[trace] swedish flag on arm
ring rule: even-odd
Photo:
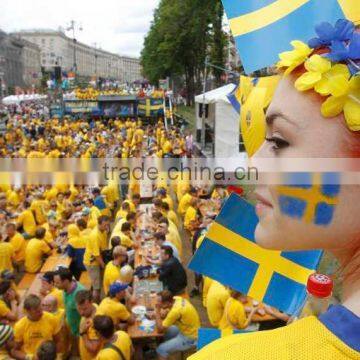
[[[360,8],[358,0],[222,0],[238,50],[246,72],[249,73],[274,64],[278,58],[278,54],[288,49],[288,44],[295,39],[306,41],[315,36],[314,27],[318,24],[325,21],[333,23],[342,18],[347,18],[356,23],[360,23]]]
[[[254,235],[258,220],[253,206],[248,203],[236,194],[232,194],[211,226],[205,238],[189,265],[190,269],[216,280],[259,301],[274,307],[288,314],[293,314],[302,304],[306,295],[306,285],[308,277],[315,272],[321,257],[321,251],[282,252],[263,249],[254,242]]]

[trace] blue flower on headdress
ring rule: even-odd
[[[307,44],[312,48],[317,48],[330,45],[334,41],[348,41],[352,36],[355,30],[355,25],[351,21],[343,19],[339,19],[334,26],[327,22],[321,23],[315,27],[315,31],[318,37],[311,39]]]
[[[353,72],[358,72],[359,68],[356,69],[356,64],[357,60],[360,60],[360,33],[355,32],[352,36],[348,43],[337,41],[333,41],[330,47],[330,53],[326,54],[325,57],[334,62],[348,61],[354,69],[349,68]]]

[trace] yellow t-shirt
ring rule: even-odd
[[[184,219],[184,227],[185,229],[190,230],[190,226],[193,220],[194,221],[196,218],[197,212],[195,208],[193,206],[189,206],[186,211]]]
[[[130,336],[125,332],[123,331],[119,331],[115,333],[117,337],[116,341],[112,344],[114,345],[121,350],[125,358],[125,360],[130,360],[131,356],[131,352],[132,344]],[[119,355],[115,350],[111,349],[101,349],[96,358],[96,360],[119,360]]]
[[[129,236],[121,232],[120,232],[118,236],[120,237],[121,241],[121,246],[126,247],[124,248],[129,248],[133,247],[134,243]]]
[[[41,269],[42,263],[42,258],[44,254],[50,254],[51,250],[47,243],[43,240],[34,238],[28,241],[25,253],[25,268],[26,272],[31,273],[37,273]]]
[[[29,209],[25,210],[18,216],[17,223],[22,225],[25,232],[31,236],[33,236],[35,234],[36,228],[36,224],[34,216],[31,210]]]
[[[222,318],[219,324],[219,329],[224,330],[243,329],[245,325],[246,321],[246,315],[245,308],[242,302],[231,297],[226,301],[225,307]]]
[[[169,221],[173,222],[176,227],[179,228],[180,222],[179,224],[179,220],[176,214],[173,210],[169,210],[166,215],[166,217],[167,217]]]
[[[209,320],[212,326],[218,327],[221,320],[223,316],[225,305],[230,296],[229,292],[223,285],[216,281],[213,281],[209,289],[206,302],[207,308],[207,312]]]
[[[101,251],[106,250],[108,247],[108,239],[107,232],[101,232],[97,226],[96,229],[95,227],[90,235],[97,239],[98,244]]]
[[[47,221],[46,212],[47,201],[41,200],[33,200],[30,208],[33,212],[35,214],[35,218],[37,222],[38,225],[42,225],[43,224]]]
[[[59,308],[62,309],[64,308],[64,304],[63,291],[55,287],[53,287],[53,288],[49,293],[48,295],[52,295],[53,296],[57,299],[58,305]]]
[[[128,212],[122,209],[118,210],[117,214],[116,212],[115,220],[120,220],[118,219],[126,218],[126,217],[128,213]]]
[[[206,309],[207,305],[207,296],[211,285],[213,281],[211,278],[204,276],[203,279],[203,284],[202,299],[203,305]]]
[[[83,360],[92,360],[97,355],[94,355],[87,350],[82,336],[80,336],[79,345],[80,359]],[[82,317],[80,321],[80,326],[81,328],[83,322],[86,322],[87,320],[91,320],[91,324],[86,333],[89,340],[99,340],[99,336],[94,328],[92,323],[92,319],[86,319],[85,317]],[[98,306],[97,304],[93,304],[96,308],[97,310]]]
[[[182,334],[193,339],[197,339],[198,335],[198,330],[200,327],[200,319],[198,314],[195,308],[188,300],[178,296],[174,296],[175,301],[171,309],[163,321],[162,325],[167,328],[173,325],[177,326]]]
[[[10,244],[13,246],[14,250],[14,259],[16,262],[20,262],[25,260],[25,252],[27,244],[25,240],[21,234],[17,232],[16,232],[14,236],[10,239]]]
[[[112,236],[110,237],[119,236],[123,233],[121,231],[122,225],[126,222],[126,218],[121,218],[116,224],[113,229]]]
[[[13,260],[15,254],[13,246],[9,243],[5,242],[0,242],[0,273],[4,270],[13,270],[12,262],[12,258]]]
[[[23,344],[22,349],[26,354],[33,355],[37,352],[36,351],[42,342],[47,341],[53,340],[53,336],[57,334],[61,330],[61,326],[55,316],[47,312],[44,312],[40,320],[35,322],[31,321],[26,317],[24,317],[17,322],[14,327],[14,333],[15,341]]]
[[[127,321],[130,317],[131,316],[125,305],[124,305],[116,300],[109,297],[107,297],[103,299],[98,308],[98,315],[106,315],[112,318],[113,321],[116,327],[121,321]]]
[[[179,203],[178,208],[178,213],[182,216],[184,216],[188,207],[190,206],[190,202],[193,196],[188,193],[187,193],[183,195]]]
[[[0,299],[0,318],[4,318],[5,316],[11,312],[11,311],[4,301]]]
[[[97,240],[96,237],[92,236],[92,232],[89,234],[85,235],[83,230],[80,236],[85,237],[85,251],[84,255],[83,262],[85,266],[90,266],[99,265],[98,261],[92,258],[96,257],[100,257],[100,248]]]
[[[324,326],[317,318],[311,316],[293,323],[288,326],[282,327],[275,330],[228,336],[220,339],[207,346],[194,355],[190,356],[189,360],[266,360],[270,359],[285,360],[346,360],[350,359],[355,360],[360,360],[360,353],[349,347]]]
[[[113,264],[113,260],[106,265],[104,273],[103,282],[103,286],[105,295],[107,295],[109,290],[110,285],[115,282],[115,281],[120,279],[120,267]]]

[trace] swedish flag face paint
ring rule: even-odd
[[[340,191],[340,179],[339,174],[333,173],[314,174],[308,173],[296,173],[288,176],[284,186],[277,187],[278,195],[279,209],[283,214],[295,219],[321,226],[327,226],[332,222]]]

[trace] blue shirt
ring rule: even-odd
[[[360,318],[353,313],[345,307],[341,305],[336,305],[330,307],[328,311],[320,316],[319,319],[328,330],[330,331],[343,342],[356,351],[360,352]]]

